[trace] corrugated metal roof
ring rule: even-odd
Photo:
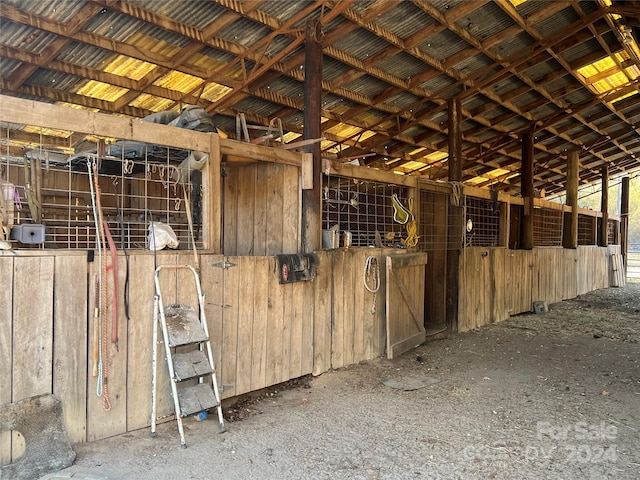
[[[410,54],[403,52],[397,54],[377,64],[377,67],[398,78],[406,80],[422,72],[429,67],[423,62]]]
[[[16,61],[4,58],[0,59],[0,78],[8,79],[16,70],[21,64],[21,62]]]
[[[358,59],[363,61],[370,57],[375,55],[389,46],[389,43],[385,40],[364,29],[357,29],[335,42],[333,46]]]
[[[76,0],[69,2],[34,0],[2,0],[2,3],[12,5],[25,11],[57,21],[63,22],[71,18],[82,9],[87,2],[84,0]]]
[[[372,97],[384,91],[388,88],[388,84],[369,75],[364,75],[344,85],[343,87],[351,91],[368,97]]]
[[[1,44],[38,54],[40,53],[56,39],[55,35],[44,31],[10,21],[3,20],[0,26],[0,42]]]
[[[462,60],[452,67],[461,74],[465,76],[474,77],[474,73],[487,67],[495,63],[492,59],[481,53],[477,53],[479,54],[472,55]]]
[[[418,48],[427,54],[432,56],[437,59],[442,61],[459,52],[469,47],[468,43],[457,35],[448,30],[445,30],[429,37],[424,41],[418,45]]]
[[[117,55],[112,52],[103,49],[78,42],[73,40],[58,53],[56,57],[58,60],[92,68],[98,68],[109,60],[117,56]]]
[[[386,100],[385,103],[392,106],[412,111],[412,107],[418,102],[420,101],[420,97],[414,95],[407,92],[402,92]]]
[[[494,3],[491,2],[486,4],[466,15],[458,19],[455,23],[460,27],[466,30],[477,39],[482,41],[501,31],[514,25],[515,23],[507,13]]]
[[[566,28],[573,23],[578,21],[580,17],[576,11],[568,5],[565,9],[553,15],[546,18],[533,26],[542,36],[549,36]]]
[[[397,7],[386,12],[374,19],[377,24],[401,38],[405,39],[424,28],[434,23],[434,19],[421,9],[411,2],[405,1],[400,3]]]
[[[535,42],[535,41],[527,32],[520,32],[520,33],[501,42],[491,48],[491,50],[504,58],[507,58],[516,53],[521,51]]]
[[[590,88],[581,87],[582,76],[577,78],[542,49],[526,60],[540,61],[523,72],[498,65],[517,52],[526,52],[535,39],[514,25],[533,22],[540,34],[549,37],[600,8],[596,2],[577,0],[557,12],[547,1],[527,0],[513,9],[498,2],[470,3],[464,0],[430,0],[428,5],[412,1],[386,3],[382,0],[358,0],[348,6],[348,14],[339,14],[327,23],[325,17],[346,4],[326,0],[321,8],[306,0],[268,1],[251,4],[257,9],[244,18],[240,11],[249,4],[228,1],[130,0],[137,8],[127,9],[125,4],[96,2],[89,5],[98,13],[85,22],[76,38],[59,36],[63,24],[76,25],[75,15],[89,2],[65,0],[2,0],[0,46],[5,57],[16,53],[16,59],[0,58],[2,86],[16,96],[28,91],[65,101],[76,99],[82,108],[99,106],[117,115],[133,109],[114,101],[129,91],[126,78],[140,81],[150,73],[153,86],[135,85],[143,92],[134,92],[128,104],[140,115],[173,105],[178,95],[196,91],[205,107],[227,95],[233,86],[274,93],[269,100],[241,95],[225,104],[225,112],[242,111],[266,119],[284,108],[288,113],[294,99],[301,108],[286,116],[292,139],[302,132],[303,70],[297,70],[304,57],[304,44],[282,57],[278,56],[312,19],[321,21],[326,44],[323,65],[323,112],[327,119],[341,119],[343,124],[332,130],[339,137],[359,129],[372,136],[371,125],[377,124],[373,149],[377,155],[387,156],[376,148],[391,143],[394,151],[410,153],[419,163],[427,152],[417,142],[446,142],[447,98],[461,94],[465,114],[464,129],[473,128],[473,139],[464,139],[464,148],[477,150],[479,142],[491,142],[538,119],[574,118],[566,131],[577,136],[573,144],[593,140],[601,133],[581,124],[571,111],[564,112],[535,91],[542,87],[565,104],[598,101],[593,96],[637,77],[638,65],[623,72],[596,70]],[[627,47],[609,30],[608,22],[595,19],[596,41],[581,42],[560,54],[573,65],[607,55],[603,42],[616,52],[630,47],[640,54],[635,43]],[[639,94],[613,104],[619,113],[615,116],[599,103],[577,114],[586,117],[607,113],[595,122],[610,133],[640,119]],[[435,60],[416,58],[412,49],[416,43],[391,45],[382,31],[379,35],[357,24],[371,22],[403,40],[422,30],[437,31],[419,43],[422,54]],[[510,35],[488,52],[466,42],[460,28],[480,41],[507,30]],[[269,46],[260,61],[278,60],[262,79],[251,77],[255,59]],[[397,113],[402,119],[414,113],[420,119],[395,139],[397,123],[391,118]],[[310,7],[314,5],[313,13],[299,20],[294,27],[278,32],[277,26]],[[34,58],[50,46],[55,61],[33,70]],[[436,61],[445,62],[462,50],[469,53],[443,74]],[[488,159],[513,167],[517,160],[492,150]],[[234,115],[215,115],[217,122],[235,132]],[[226,14],[239,19],[216,32],[217,18]],[[208,45],[197,45],[198,31],[215,32]],[[600,165],[599,152],[585,152],[580,161]],[[432,72],[438,76],[417,85],[397,81],[430,76]],[[542,128],[541,139],[551,135],[561,122]],[[438,22],[424,11],[434,7],[443,15]],[[189,26],[163,25],[162,16]],[[382,102],[372,109],[369,103],[381,93]],[[406,159],[389,158],[407,169]],[[476,162],[472,167],[483,173],[487,170]],[[639,16],[620,19],[629,22],[640,21]],[[331,150],[336,143],[328,140],[323,146]],[[518,107],[527,110],[526,119],[518,113]],[[261,46],[251,53],[245,51],[260,42]],[[640,140],[627,147],[640,150]],[[521,81],[521,76],[529,76],[534,83]],[[512,17],[515,10],[522,17],[516,22]],[[188,56],[179,54],[189,44]],[[431,93],[417,96],[418,88]],[[122,77],[109,85],[112,75]],[[373,75],[369,67],[385,73]],[[557,46],[571,44],[571,37]],[[441,130],[430,136],[431,127]],[[592,74],[585,70],[587,84]],[[351,58],[363,61],[363,68]],[[289,61],[295,56],[299,65]]]
[[[135,34],[143,26],[143,22],[123,14],[105,9],[103,9],[99,14],[89,20],[84,26],[84,30],[115,40],[123,42],[127,41],[131,35]]]
[[[267,27],[251,20],[246,18],[240,18],[223,29],[218,32],[218,36],[227,40],[246,47],[250,47],[270,34],[271,30]]]
[[[29,79],[29,84],[48,87],[55,87],[57,89],[61,89],[74,92],[88,81],[87,80],[78,76],[70,75],[64,73],[41,69],[38,69]]]
[[[178,1],[156,0],[128,0],[150,11],[162,14],[177,21],[199,29],[203,29],[227,11],[224,7],[211,2],[203,1]]]

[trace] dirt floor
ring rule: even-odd
[[[286,388],[272,388],[258,398],[227,409],[228,433],[218,434],[213,414],[205,421],[186,420],[187,450],[180,449],[175,421],[160,426],[158,437],[151,439],[148,429],[76,447],[77,459],[73,467],[59,474],[76,479],[88,474],[111,479],[378,479],[516,479],[639,479],[640,471],[640,283],[620,289],[606,289],[550,306],[548,314],[518,316],[499,324],[428,343],[394,361],[380,359],[294,382]]]

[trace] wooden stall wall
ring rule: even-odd
[[[94,334],[95,276],[98,271],[97,259],[89,263],[86,252],[59,252],[31,251],[13,255],[0,255],[0,362],[10,367],[0,370],[0,402],[5,403],[44,393],[54,393],[62,399],[68,436],[73,444],[91,441],[146,427],[150,424],[151,405],[153,302],[155,265],[188,264],[194,261],[189,251],[138,252],[118,255],[119,288],[116,295],[109,277],[106,303],[111,306],[115,293],[118,307],[119,341],[108,345],[110,411],[103,410],[103,400],[97,397],[92,355]],[[317,252],[319,263],[315,280],[280,285],[274,256],[226,256],[215,254],[200,254],[201,282],[205,300],[206,315],[224,399],[312,373],[316,374],[380,356],[384,353],[385,277],[385,255],[405,253],[396,249],[351,248]],[[163,302],[195,304],[194,289],[182,272],[168,274],[161,276]],[[173,407],[166,365],[161,356],[158,363],[159,415],[170,421]],[[375,257],[380,267],[380,289],[375,295],[364,288],[363,277],[366,258]],[[0,437],[0,461],[7,463],[11,460],[11,436],[3,433]],[[125,312],[124,291],[127,263],[130,282],[128,320]]]
[[[534,301],[558,302],[597,289],[609,287],[609,264],[608,249],[604,247],[588,246],[581,246],[576,249],[550,248],[539,247],[532,250],[511,250],[503,248],[485,248],[479,247],[465,248],[461,254],[459,316],[459,331],[464,331],[506,319],[511,315],[532,311]]]
[[[298,253],[300,249],[301,215],[301,196],[300,169],[291,165],[255,162],[250,164],[228,163],[224,166],[225,175],[223,179],[223,252],[228,255],[272,255],[284,253]]]

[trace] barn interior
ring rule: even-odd
[[[0,177],[2,184],[2,248],[0,252],[0,363],[0,405],[49,392],[63,401],[66,431],[73,445],[146,428],[154,421],[174,420],[169,367],[159,360],[157,380],[152,356],[158,294],[169,303],[198,303],[198,292],[181,271],[170,271],[157,287],[158,266],[192,265],[198,272],[221,398],[229,399],[309,374],[318,374],[382,356],[392,359],[430,339],[474,329],[598,289],[624,285],[628,237],[629,177],[640,169],[640,3],[634,1],[444,0],[186,1],[2,0],[0,7]],[[578,190],[594,183],[602,188],[601,208],[597,211],[578,207]],[[21,441],[7,431],[0,433],[0,464],[10,464]],[[615,181],[623,185],[619,212],[609,211],[608,186]],[[158,384],[157,412],[152,412],[150,383]]]

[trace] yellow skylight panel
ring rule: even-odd
[[[223,85],[212,82],[206,85],[201,95],[201,97],[212,102],[215,102],[229,93],[232,89]]]
[[[439,161],[444,159],[448,156],[447,152],[440,151],[436,151],[425,156],[424,159],[429,163],[431,163]]]
[[[488,180],[487,178],[480,176],[479,177],[475,177],[471,179],[467,180],[465,180],[465,183],[472,184],[477,184],[482,183]]]
[[[203,80],[197,77],[173,70],[154,82],[154,85],[178,91],[182,93],[190,93],[197,87],[202,84]]]
[[[31,133],[34,133],[46,136],[65,138],[68,138],[71,134],[71,132],[62,130],[50,129],[27,125],[24,127],[24,131]]]
[[[154,64],[122,55],[118,55],[116,58],[101,68],[105,72],[132,79],[137,81],[141,79],[156,67]]]
[[[503,169],[499,168],[493,169],[495,170],[490,171],[485,174],[488,177],[493,178],[505,175],[506,174],[510,173],[510,170]]]
[[[426,150],[426,148],[422,147],[420,147],[408,152],[410,156],[415,156],[420,153]]]
[[[127,89],[92,80],[90,80],[83,86],[74,93],[86,96],[112,102],[116,100],[129,91]]]
[[[410,161],[401,166],[405,169],[409,171],[413,171],[421,168],[425,166],[425,164],[421,162],[415,161]]]
[[[515,7],[517,7],[522,4],[525,3],[526,0],[510,0],[510,3]]]
[[[173,102],[171,100],[158,97],[146,94],[141,94],[130,103],[131,106],[145,109],[157,112],[169,109]]]
[[[628,93],[620,96],[612,100],[611,99],[611,103],[615,103],[616,102],[632,96],[638,94],[638,92],[636,91],[632,91]]]

